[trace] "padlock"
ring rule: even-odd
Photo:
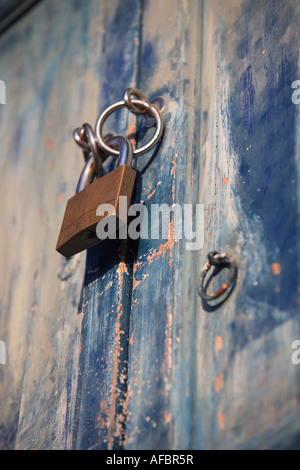
[[[86,164],[80,176],[75,195],[68,200],[60,232],[57,243],[56,250],[64,256],[68,258],[76,254],[101,242],[96,233],[96,227],[99,221],[103,219],[106,215],[98,216],[96,213],[98,206],[102,204],[111,204],[114,209],[114,214],[121,225],[126,221],[120,220],[119,205],[119,200],[120,196],[127,196],[127,211],[128,211],[136,176],[136,171],[131,168],[133,153],[132,145],[129,140],[118,136],[110,140],[111,144],[119,148],[120,154],[118,161],[117,168],[93,182],[96,172],[95,167],[94,156],[92,155]]]

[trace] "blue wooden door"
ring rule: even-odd
[[[6,346],[6,364],[0,364],[0,448],[37,449],[179,449],[300,448],[299,415],[300,367],[292,358],[294,341],[300,340],[299,317],[299,112],[296,80],[300,80],[299,59],[299,34],[300,4],[295,0],[166,0],[58,1],[42,0],[0,35],[1,79],[6,84],[6,104],[0,104],[1,165],[1,229],[0,339]],[[198,250],[186,250],[186,239],[176,237],[174,218],[170,217],[168,238],[105,242],[66,261],[54,250],[67,199],[72,195],[84,161],[72,138],[72,130],[85,122],[95,123],[100,112],[119,99],[128,86],[137,86],[151,99],[161,94],[166,100],[165,132],[161,145],[133,162],[138,173],[133,200],[150,209],[152,204],[204,204],[204,245]],[[230,297],[218,308],[202,303],[197,290],[198,276],[210,250],[226,251],[233,255],[238,265],[238,281]],[[130,113],[122,112],[109,122],[110,130],[119,135],[134,134],[139,146],[148,138]],[[212,280],[211,288],[218,288],[224,280],[222,273]]]

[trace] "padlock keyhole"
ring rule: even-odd
[[[96,232],[91,230],[86,230],[88,231],[83,232],[81,236],[82,239],[86,241],[87,240],[95,239],[97,236]]]

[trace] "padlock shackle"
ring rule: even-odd
[[[118,148],[120,155],[118,159],[117,168],[125,164],[131,167],[133,156],[133,148],[131,142],[127,139],[120,136],[116,136],[109,139],[110,143]],[[96,168],[94,155],[92,154],[86,163],[83,169],[79,178],[76,190],[76,194],[84,189],[93,182],[93,180],[97,173]]]
[[[103,174],[102,165],[103,159],[101,154],[102,152],[95,137],[95,134],[90,124],[84,123],[81,128],[78,128],[73,131],[73,137],[76,143],[82,148],[84,156],[85,162],[88,162],[91,153],[93,155],[95,162],[95,169],[98,177],[101,177]]]
[[[94,157],[95,156],[91,155],[84,167],[80,175],[76,189],[76,194],[88,186],[93,180],[96,174],[95,162]]]
[[[126,164],[131,167],[133,156],[133,150],[131,142],[127,139],[123,137],[119,136],[116,136],[109,140],[110,145],[111,144],[117,146],[120,153],[118,160],[117,167],[124,165],[122,164]]]

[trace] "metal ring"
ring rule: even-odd
[[[124,102],[125,100],[126,106],[129,110],[130,111],[135,114],[143,114],[147,111],[146,110],[132,103],[131,95],[136,97],[141,101],[149,103],[149,102],[146,97],[139,89],[135,88],[127,88],[124,93],[123,98]]]
[[[160,114],[161,115],[162,115],[166,107],[164,98],[159,96],[159,97],[154,98],[151,103],[151,104],[157,108]],[[143,118],[142,125],[147,128],[153,127],[155,124],[155,120],[154,118],[149,116],[146,112]]]
[[[117,167],[127,164],[129,166],[131,166],[132,162],[133,154],[133,148],[131,143],[127,138],[120,136],[116,136],[111,139],[108,141],[112,144],[118,147],[120,154],[119,159],[118,157]]]
[[[227,256],[225,253],[221,254],[216,251],[211,251],[213,252],[208,253],[207,257],[211,264],[218,268],[222,269],[228,260]]]
[[[227,291],[233,285],[236,278],[237,272],[237,266],[235,261],[230,255],[226,254],[220,254],[216,251],[208,253],[208,262],[204,266],[200,274],[199,278],[198,291],[200,296],[203,300],[210,301],[214,300],[218,298]],[[224,268],[229,268],[229,274],[227,280],[217,292],[211,294],[207,294],[204,288],[204,281],[207,274],[210,269],[213,265],[221,270]]]
[[[95,162],[95,167],[97,176],[100,177],[103,175],[102,163],[102,159],[99,151],[98,144],[97,140],[96,139],[95,134],[90,124],[84,123],[86,124],[83,124],[82,128],[86,134],[90,147],[90,150],[94,158]]]
[[[157,126],[155,133],[151,140],[141,148],[137,149],[133,151],[134,156],[139,156],[146,152],[155,146],[160,139],[162,135],[163,131],[163,122],[161,118],[160,114],[156,107],[147,102],[139,100],[131,100],[132,104],[142,107],[151,114],[155,118]],[[99,117],[97,121],[95,130],[96,136],[98,143],[103,150],[110,155],[119,156],[119,151],[109,146],[104,142],[102,134],[103,125],[108,116],[114,112],[122,108],[126,107],[126,102],[123,100],[115,103],[108,107]]]
[[[74,129],[73,133],[73,137],[75,141],[79,147],[86,151],[90,151],[90,146],[86,139],[84,139],[84,135],[85,137],[86,135],[82,127],[80,128],[78,128]]]

